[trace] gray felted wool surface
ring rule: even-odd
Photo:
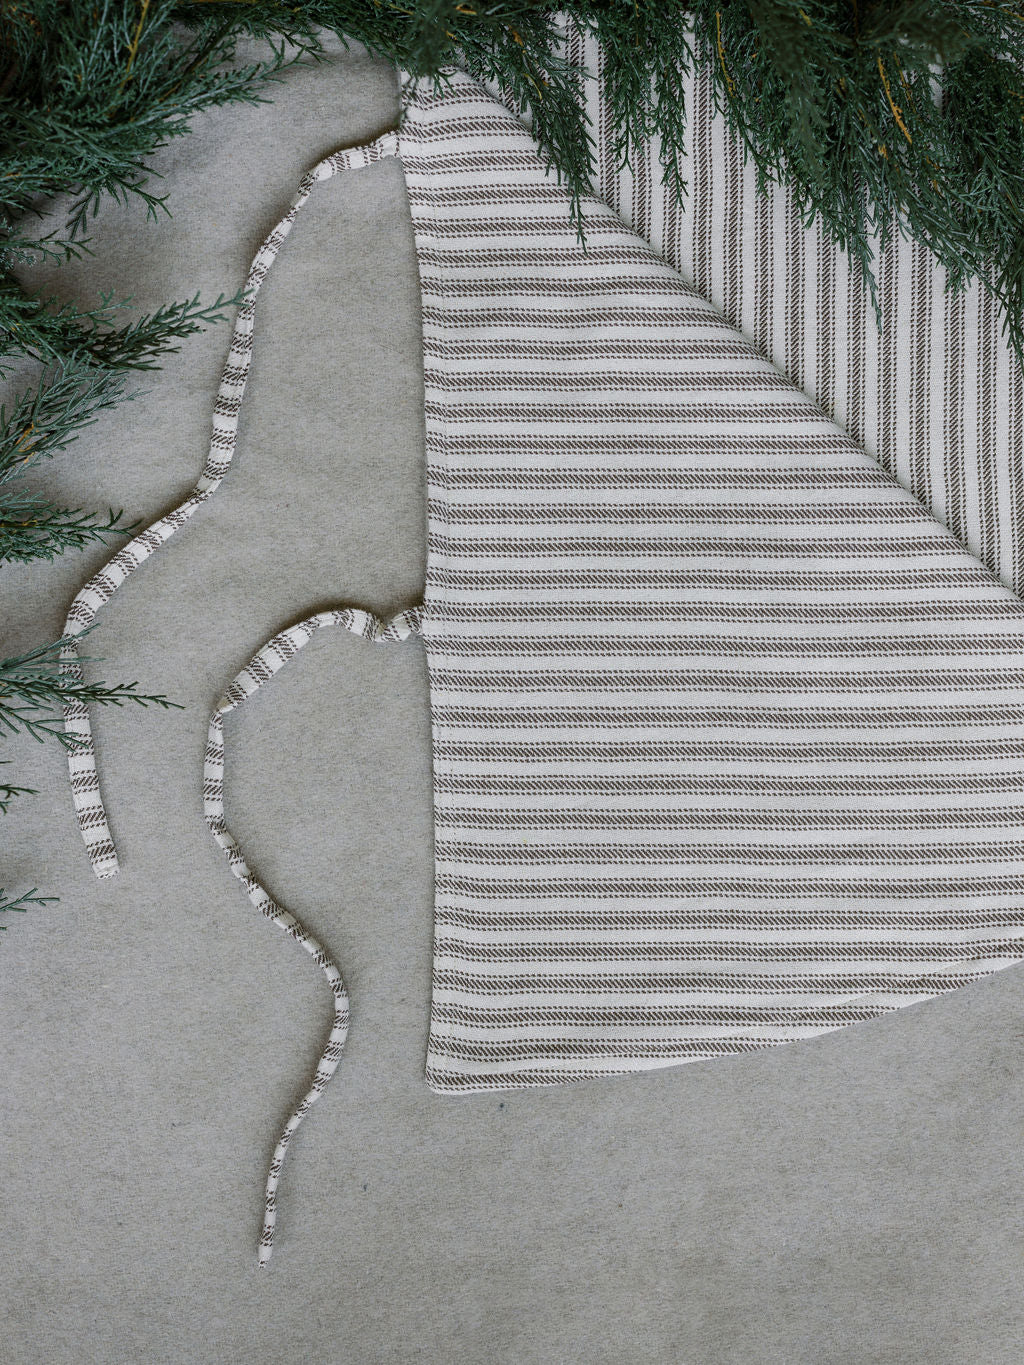
[[[354,1018],[339,1072],[296,1137],[282,1176],[275,1257],[266,1275],[254,1268],[265,1168],[283,1117],[305,1087],[331,1019],[330,991],[310,958],[253,910],[203,824],[199,784],[209,711],[226,683],[275,629],[326,606],[354,603],[386,616],[420,598],[425,558],[422,392],[416,268],[400,163],[393,160],[317,187],[259,295],[254,357],[235,464],[211,502],[119,592],[90,641],[91,675],[167,693],[185,709],[95,711],[99,769],[123,872],[96,881],[76,830],[62,752],[21,740],[6,745],[40,795],[19,801],[1,822],[3,885],[37,885],[62,899],[14,920],[0,941],[0,1026],[4,1071],[3,1365],[69,1362],[435,1362],[711,1365],[1019,1362],[1024,1331],[1024,1215],[1019,1188],[1024,1107],[1024,975],[1011,969],[948,997],[778,1051],[567,1086],[453,1098],[431,1094],[422,1077],[429,1010],[433,872],[427,669],[417,640],[379,650],[343,631],[325,631],[228,725],[227,820],[259,877],[330,949],[346,976]],[[158,159],[175,217],[152,225],[137,208],[107,205],[94,231],[95,258],[61,272],[60,289],[133,293],[139,306],[238,288],[257,244],[284,212],[302,172],[330,150],[380,133],[397,114],[396,78],[388,66],[340,51],[326,64],[289,73],[266,106],[215,111]],[[228,324],[187,343],[134,402],[105,417],[37,477],[73,506],[122,505],[147,523],[183,499],[203,464]],[[2,570],[4,654],[57,636],[73,592],[109,552],[100,547],[55,563]]]

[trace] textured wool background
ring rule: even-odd
[[[337,1077],[298,1137],[283,1183],[278,1251],[267,1277],[254,1271],[264,1169],[280,1119],[307,1079],[330,1018],[329,991],[308,957],[253,912],[203,825],[198,787],[208,712],[224,684],[274,628],[311,610],[350,600],[388,614],[420,595],[424,563],[422,386],[416,272],[401,166],[393,162],[330,182],[306,208],[261,295],[253,372],[236,466],[210,505],[124,588],[94,637],[105,678],[133,678],[186,704],[184,712],[112,711],[95,716],[100,765],[125,870],[110,882],[95,881],[75,827],[61,752],[18,742],[43,795],[20,802],[2,824],[4,884],[40,884],[62,902],[16,920],[0,942],[0,1023],[5,1071],[3,1280],[6,1312],[0,1359],[6,1362],[634,1362],[699,1365],[740,1362],[1017,1362],[1023,1329],[1024,1221],[1018,1193],[1024,1096],[1024,976],[1012,969],[943,999],[778,1052],[544,1090],[450,1098],[432,1095],[422,1078],[429,1000],[432,868],[427,672],[417,647],[377,651],[344,632],[322,634],[233,725],[227,812],[263,880],[336,952],[353,998],[353,1027]],[[283,213],[302,171],[334,146],[367,139],[394,120],[394,72],[355,54],[287,77],[270,108],[218,111],[160,159],[176,217],[154,227],[136,210],[106,209],[95,235],[96,259],[76,268],[75,288],[133,290],[140,304],[237,287],[260,237]],[[105,419],[41,476],[70,499],[121,504],[146,521],[181,500],[201,466],[228,328],[190,342],[135,403]],[[70,596],[106,552],[101,548],[52,566],[3,570],[4,652],[58,633]]]

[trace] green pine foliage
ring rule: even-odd
[[[899,4],[824,4],[772,2],[730,5],[704,13],[703,52],[715,65],[719,95],[764,177],[791,183],[808,221],[818,216],[838,244],[859,260],[873,289],[872,230],[883,244],[895,230],[927,244],[947,272],[952,291],[979,277],[1001,303],[1006,327],[1019,355],[1024,346],[1024,13],[1004,0],[906,0]]]
[[[111,686],[83,681],[71,681],[59,673],[59,652],[70,640],[66,637],[14,657],[0,660],[0,733],[24,733],[39,741],[51,738],[70,749],[78,742],[64,732],[62,706],[68,699],[93,704],[122,706],[126,702],[144,705],[153,704],[166,708],[177,706],[162,696],[145,696],[136,692],[134,682]],[[82,657],[81,663],[93,661]],[[80,641],[87,631],[77,637]]]
[[[712,72],[718,103],[742,138],[763,179],[788,182],[808,222],[815,218],[858,263],[873,293],[874,246],[899,230],[929,245],[956,290],[978,277],[1000,302],[1010,341],[1024,357],[1024,16],[1010,0],[595,0],[274,0],[0,0],[0,380],[32,380],[0,405],[0,563],[43,560],[133,531],[120,512],[65,507],[32,488],[32,471],[41,461],[63,453],[108,409],[136,395],[138,378],[191,335],[221,320],[239,298],[187,299],[138,316],[127,297],[71,301],[32,288],[33,266],[67,262],[89,252],[89,225],[105,199],[141,202],[153,219],[170,210],[149,162],[155,152],[187,132],[194,114],[226,103],[264,101],[291,63],[318,59],[324,33],[334,33],[437,85],[452,65],[498,86],[530,121],[542,152],[564,181],[576,209],[592,178],[594,142],[584,109],[582,75],[564,59],[564,32],[595,33],[602,43],[615,153],[626,164],[638,144],[659,138],[664,182],[681,196],[687,192],[680,154],[687,117],[681,76],[698,63]],[[69,683],[59,674],[59,640],[0,664],[0,734],[19,732],[66,742],[57,720]],[[168,702],[137,695],[133,685],[96,685],[81,699],[98,702]],[[261,57],[239,63],[235,52],[243,35],[265,41]],[[31,892],[10,901],[0,891],[0,914],[46,901]],[[0,782],[0,812],[30,788]]]
[[[0,564],[45,559],[135,530],[115,508],[99,514],[62,505],[32,489],[31,474],[38,462],[63,452],[106,410],[137,395],[137,373],[153,369],[187,337],[223,319],[239,297],[204,303],[197,296],[139,315],[129,300],[106,295],[85,303],[50,296],[31,287],[32,265],[61,263],[89,253],[88,224],[105,198],[141,200],[152,218],[168,210],[143,165],[155,150],[187,131],[193,113],[224,102],[259,99],[259,84],[287,61],[279,43],[258,64],[236,65],[234,26],[217,19],[184,29],[168,4],[104,3],[71,6],[59,0],[0,2],[0,380],[35,372],[32,381],[0,404]],[[165,697],[141,695],[134,684],[73,683],[60,672],[60,639],[0,662],[0,737],[21,734],[70,745],[61,725],[61,706],[71,695],[90,703],[171,705]],[[30,891],[10,898],[0,891],[0,914],[51,901]],[[0,781],[0,813],[33,788]],[[63,226],[44,231],[36,225],[55,202],[62,206]]]

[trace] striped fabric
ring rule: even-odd
[[[427,1081],[439,1093],[546,1084],[734,1054],[824,1032],[947,991],[1024,957],[1024,605],[601,202],[588,202],[586,255],[569,222],[567,201],[517,120],[466,77],[447,96],[412,96],[400,135],[422,284],[429,510],[428,570],[422,631],[429,664],[433,734],[436,854],[434,970]]]
[[[1002,335],[1001,315],[991,297],[976,285],[954,298],[945,295],[946,276],[924,247],[898,234],[879,259],[876,274],[885,319],[880,333],[859,273],[816,227],[804,227],[789,191],[777,186],[759,193],[753,164],[745,165],[742,145],[715,107],[711,72],[706,65],[682,82],[689,115],[685,157],[689,194],[681,207],[662,185],[657,143],[639,149],[628,170],[617,165],[600,45],[573,35],[566,55],[592,74],[585,87],[597,150],[595,192],[725,314],[768,357],[907,488],[983,562],[1020,595],[1024,595],[1024,373]]]

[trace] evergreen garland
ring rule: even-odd
[[[680,156],[686,117],[680,77],[696,63],[711,69],[718,103],[742,137],[763,179],[788,182],[808,222],[817,217],[831,237],[856,259],[873,294],[873,250],[896,229],[930,246],[955,291],[978,277],[1000,302],[1010,342],[1024,356],[1024,16],[1007,0],[569,0],[555,5],[525,0],[96,0],[0,0],[0,381],[34,368],[34,380],[0,406],[0,563],[43,559],[134,531],[114,508],[99,514],[56,504],[30,487],[32,466],[67,449],[106,409],[135,396],[134,380],[192,334],[221,320],[239,298],[187,299],[138,317],[113,294],[82,303],[57,300],[30,287],[33,264],[68,261],[89,251],[88,226],[106,197],[141,200],[151,218],[169,210],[146,164],[155,151],[187,132],[193,114],[221,104],[267,99],[267,84],[294,62],[318,59],[325,30],[439,84],[450,64],[499,85],[530,121],[543,153],[562,176],[576,207],[591,181],[594,147],[584,110],[582,75],[562,56],[565,27],[599,35],[617,156],[626,163],[637,145],[659,135],[665,183],[681,196],[686,190]],[[56,718],[68,687],[58,671],[59,640],[0,664],[0,733],[19,731],[67,744]],[[82,700],[170,704],[125,686],[96,684]],[[263,58],[239,65],[234,56],[240,36],[267,40]],[[63,227],[41,233],[37,219],[56,202],[62,205]],[[0,891],[0,913],[45,901],[32,891],[10,901]],[[30,788],[0,783],[0,812]]]

